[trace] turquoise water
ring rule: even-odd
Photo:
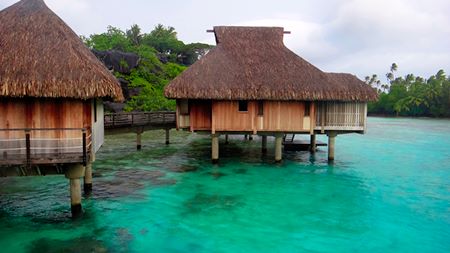
[[[450,120],[369,118],[367,135],[339,135],[336,140],[336,162],[332,165],[327,164],[325,148],[313,156],[306,152],[285,152],[283,164],[273,164],[273,140],[269,140],[269,151],[267,156],[260,154],[260,141],[243,141],[242,137],[233,138],[228,146],[221,142],[220,165],[210,165],[210,144],[207,136],[172,132],[172,145],[164,146],[164,132],[145,133],[142,152],[134,152],[134,135],[109,136],[94,165],[94,192],[91,197],[83,199],[85,214],[81,220],[70,220],[68,181],[62,176],[0,179],[0,252],[270,252],[450,252]]]

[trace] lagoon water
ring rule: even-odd
[[[83,199],[85,213],[83,218],[74,221],[70,219],[68,181],[62,176],[0,179],[0,252],[252,252],[450,252],[450,120],[369,118],[367,135],[339,135],[336,140],[336,161],[330,166],[326,160],[326,148],[321,147],[319,152],[312,156],[307,152],[285,152],[283,164],[273,164],[273,140],[269,140],[269,153],[265,156],[261,154],[259,140],[245,141],[241,136],[232,139],[228,145],[221,144],[219,165],[210,164],[210,143],[207,136],[172,132],[172,145],[164,146],[164,132],[145,133],[143,140],[143,151],[135,152],[135,135],[108,136],[94,166],[94,191],[91,197]]]

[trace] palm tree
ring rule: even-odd
[[[131,41],[133,45],[137,46],[140,45],[142,37],[141,32],[141,31],[140,27],[136,24],[133,24],[130,29],[126,31],[127,38]]]

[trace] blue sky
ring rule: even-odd
[[[213,35],[205,31],[216,25],[282,26],[293,33],[285,36],[285,44],[293,51],[326,72],[351,72],[362,78],[376,72],[384,82],[384,75],[393,61],[399,65],[398,75],[413,73],[427,77],[442,68],[450,74],[450,0],[335,0],[280,0],[276,1],[258,0],[241,1],[233,0],[224,1],[190,0],[155,1],[137,0],[45,0],[48,6],[64,20],[79,34],[86,35],[103,32],[109,24],[124,29],[136,23],[140,25],[144,32],[148,32],[158,23],[175,27],[181,40],[188,42],[205,42],[214,44]],[[0,0],[0,10],[18,1],[16,0]]]

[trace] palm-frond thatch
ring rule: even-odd
[[[42,0],[22,0],[0,12],[0,97],[49,97],[54,98],[59,97],[83,99],[98,97],[109,97],[117,101],[124,100],[118,81],[104,66],[83,43],[77,35],[53,12],[48,8]]]
[[[170,98],[211,99],[220,100],[323,100],[346,101],[369,101],[377,99],[377,93],[370,87],[354,76],[345,74],[328,74],[323,72],[285,47],[283,43],[284,29],[279,27],[223,27],[214,27],[217,46],[171,82],[166,88],[165,95]]]

